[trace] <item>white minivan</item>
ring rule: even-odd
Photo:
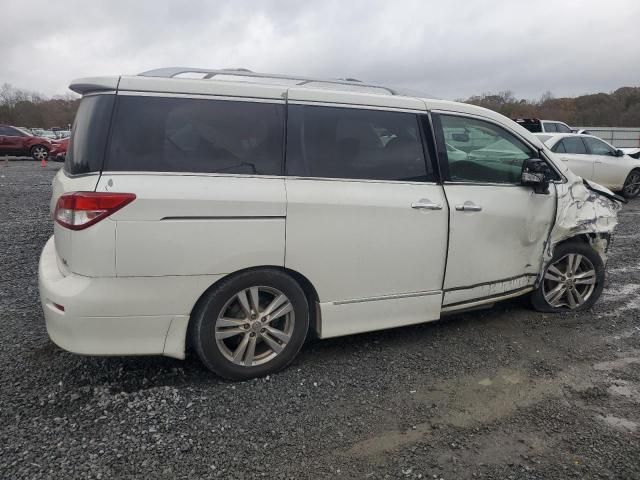
[[[438,320],[443,314],[487,306],[504,299],[529,294],[534,308],[548,312],[588,309],[602,293],[607,252],[620,204],[616,195],[571,173],[538,138],[509,119],[491,111],[466,104],[406,96],[393,89],[346,80],[322,80],[238,71],[168,68],[132,75],[75,80],[69,88],[83,95],[73,128],[65,164],[53,181],[54,236],[44,245],[39,268],[39,284],[48,333],[57,345],[72,352],[95,355],[164,355],[181,359],[192,348],[208,368],[225,378],[242,379],[268,374],[284,367],[295,357],[309,333],[325,338]]]

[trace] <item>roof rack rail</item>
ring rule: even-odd
[[[222,75],[257,78],[288,80],[295,81],[297,86],[303,86],[312,83],[319,83],[348,86],[356,87],[375,88],[381,89],[386,91],[392,95],[399,95],[399,92],[386,86],[364,83],[356,79],[351,78],[343,79],[325,79],[273,74],[259,73],[243,68],[225,69],[220,69],[216,70],[186,67],[169,67],[146,71],[139,74],[139,76],[173,78],[183,74],[203,74],[202,79],[211,79],[217,75]]]

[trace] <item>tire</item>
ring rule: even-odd
[[[633,169],[628,175],[626,179],[623,187],[622,194],[625,198],[630,199],[637,197],[640,193],[640,169]]]
[[[45,146],[41,145],[36,145],[31,148],[30,153],[33,159],[38,161],[47,160],[47,159],[49,155],[49,151]]]
[[[599,298],[603,290],[605,277],[604,265],[601,258],[597,252],[587,244],[579,241],[571,241],[557,246],[552,259],[545,268],[544,274],[539,286],[531,295],[531,302],[535,310],[542,312],[560,312],[588,310]]]
[[[223,378],[234,380],[244,380],[277,372],[287,366],[295,357],[305,341],[309,325],[309,308],[306,296],[299,284],[284,272],[273,268],[243,272],[224,280],[202,298],[192,317],[191,341],[200,359],[207,368]],[[257,305],[254,299],[257,295]]]

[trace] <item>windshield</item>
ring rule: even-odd
[[[26,129],[24,128],[18,127],[14,127],[15,129],[28,136],[33,136],[33,134]]]

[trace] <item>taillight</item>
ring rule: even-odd
[[[92,192],[73,192],[62,195],[57,202],[54,214],[54,220],[64,227],[74,230],[82,230],[102,220],[128,204],[136,198],[135,194],[130,193]]]

